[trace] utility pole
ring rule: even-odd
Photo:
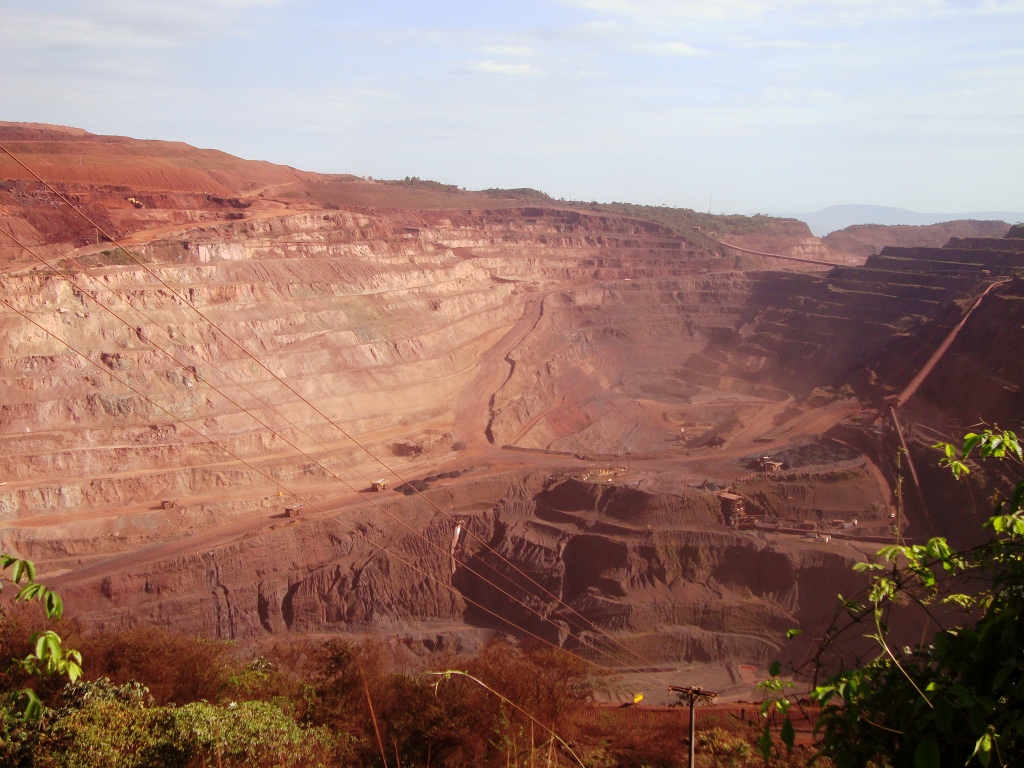
[[[699,686],[688,687],[670,686],[668,689],[670,693],[675,693],[678,697],[680,703],[688,702],[690,710],[689,737],[689,768],[695,768],[695,706],[698,701],[709,703],[717,697],[717,692],[707,691]]]
[[[897,506],[896,529],[896,544],[900,546],[901,542],[903,503],[902,487],[903,481],[901,466],[901,454],[899,449],[897,449],[896,460],[896,500]]]

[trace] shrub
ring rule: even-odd
[[[274,705],[264,702],[246,702],[224,706],[198,702],[181,707],[147,707],[142,704],[105,696],[90,697],[80,708],[71,708],[53,717],[40,733],[33,746],[33,768],[202,768],[292,768],[333,764],[346,752],[346,741],[321,728],[303,728]]]

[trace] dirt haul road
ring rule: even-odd
[[[407,479],[473,465],[474,478],[526,467],[550,471],[583,471],[595,462],[570,455],[524,449],[512,451],[490,444],[487,435],[493,397],[511,373],[508,356],[536,326],[543,315],[545,293],[525,297],[522,317],[479,357],[477,374],[457,399],[454,409],[456,433],[465,437],[467,448],[439,462],[437,457],[411,461],[400,472]],[[353,482],[345,471],[339,473],[357,489],[347,488],[335,480],[302,487],[299,495],[329,499],[307,504],[301,517],[284,521],[276,503],[292,501],[267,498],[270,510],[118,555],[70,572],[47,577],[54,587],[75,584],[137,569],[149,563],[198,554],[286,525],[297,525],[326,516],[347,530],[356,510],[387,498],[361,492],[362,482]],[[631,458],[632,472],[663,476],[669,485],[701,475],[722,480],[748,473],[737,461],[752,452],[771,452],[791,443],[820,436],[835,424],[861,410],[855,400],[842,401],[808,411],[791,420],[791,425],[783,437],[767,442],[753,442],[791,400],[780,403],[766,401],[762,412],[725,447],[690,456]],[[365,479],[383,472],[363,455],[361,476]],[[252,491],[226,491],[218,501],[252,498]],[[375,515],[375,520],[386,530],[397,530],[398,524],[382,515]],[[45,522],[45,518],[26,518],[17,524],[29,526]],[[352,445],[341,440],[331,445],[353,451]],[[275,457],[262,456],[256,464],[261,465]]]

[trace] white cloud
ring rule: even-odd
[[[519,77],[528,76],[535,76],[543,73],[532,65],[524,64],[501,63],[493,60],[487,60],[480,62],[474,62],[468,65],[468,69],[475,72]]]
[[[479,36],[469,31],[443,28],[411,28],[407,27],[391,28],[361,28],[353,26],[343,26],[339,29],[331,29],[328,33],[330,38],[349,43],[360,43],[386,47],[430,46],[437,47],[467,47],[479,41]]]
[[[578,28],[583,32],[589,34],[602,35],[621,32],[623,28],[620,23],[604,19],[606,20],[595,20],[589,21]]]
[[[65,2],[48,4],[53,8],[41,13],[36,3],[24,2],[7,3],[0,11],[0,43],[9,48],[36,49],[74,46],[88,48],[167,48],[215,38],[251,36],[263,17],[257,12],[284,6],[285,0],[137,0],[84,0],[74,3]],[[20,6],[20,10],[12,10],[12,6]]]
[[[621,18],[637,24],[658,25],[692,22],[698,23],[741,22],[760,20],[776,21],[785,19],[794,24],[819,25],[823,23],[837,24],[877,20],[917,18],[951,14],[963,10],[948,0],[650,0],[562,0],[568,4],[606,16]],[[1020,8],[1022,0],[985,0],[984,5],[996,8],[1001,12],[1010,12]]]
[[[699,56],[706,55],[707,51],[684,42],[667,42],[665,43],[655,43],[645,47],[646,49],[654,53],[666,56],[683,57]]]
[[[533,47],[524,45],[510,45],[495,44],[491,45],[478,46],[475,50],[493,56],[505,56],[534,57],[540,55],[540,51]]]
[[[103,46],[150,47],[169,47],[172,43],[164,37],[119,24],[107,24],[89,18],[49,14],[18,14],[3,17],[3,22],[0,26],[0,43],[6,50],[19,50],[71,46],[98,47]]]
[[[808,40],[786,39],[768,39],[753,38],[742,40],[736,43],[737,47],[753,49],[788,51],[805,51],[833,49],[837,47],[837,43]]]
[[[760,15],[764,10],[764,4],[755,0],[716,0],[712,2],[705,2],[689,0],[588,0],[568,0],[569,4],[603,14],[620,17],[634,22],[643,23],[686,19],[695,20],[724,20],[740,16]]]
[[[979,11],[984,14],[1019,14],[1024,13],[1024,0],[985,0],[980,7]]]

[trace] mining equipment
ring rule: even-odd
[[[303,504],[299,503],[294,505],[286,506],[284,512],[287,517],[296,517],[300,516],[301,512],[300,511]]]
[[[741,495],[724,492],[716,494],[720,501],[721,511],[727,525],[733,520],[745,514],[745,497]]]
[[[384,479],[380,479],[372,482],[372,490],[376,492],[385,491],[388,482]]]

